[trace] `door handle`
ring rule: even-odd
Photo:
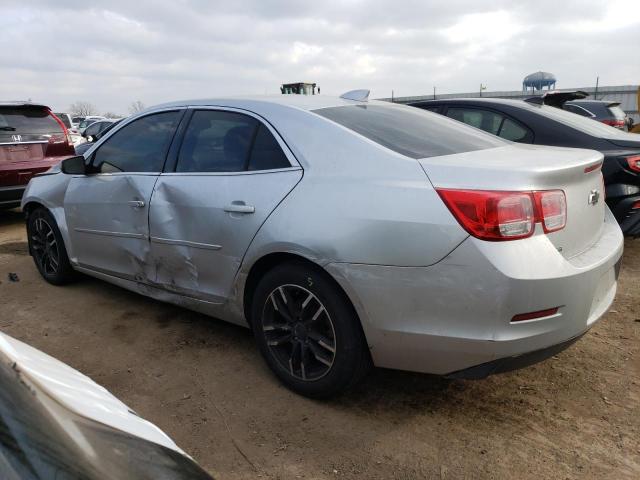
[[[251,214],[255,212],[255,206],[246,205],[244,201],[235,201],[230,204],[224,207],[224,212],[234,213],[238,213]]]
[[[127,204],[133,208],[141,208],[145,206],[145,202],[140,200],[135,200],[131,201],[128,201]]]

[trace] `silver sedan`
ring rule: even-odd
[[[478,378],[533,363],[558,352],[584,334],[612,305],[623,244],[621,231],[604,202],[600,152],[585,150],[526,146],[511,143],[433,113],[352,95],[341,97],[286,95],[178,102],[157,106],[121,122],[81,157],[74,157],[31,181],[23,197],[31,253],[42,276],[54,285],[70,282],[79,271],[148,296],[252,328],[264,358],[281,381],[300,394],[318,397],[334,395],[358,381],[372,365],[466,378]]]

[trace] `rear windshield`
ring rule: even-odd
[[[10,108],[2,107],[0,110],[0,133],[22,134],[44,134],[57,133],[61,131],[61,127],[46,109],[38,108]]]
[[[628,139],[634,135],[626,133],[589,118],[580,116],[570,112],[555,107],[543,105],[536,105],[525,102],[521,102],[524,106],[519,104],[520,107],[532,110],[546,117],[559,122],[587,134],[595,137],[611,139]]]
[[[460,153],[504,146],[506,142],[481,131],[461,124],[436,114],[413,107],[394,105],[366,104],[324,108],[313,111],[383,146],[403,155],[413,158],[422,158]]]
[[[611,115],[618,120],[625,120],[626,116],[625,112],[624,111],[619,105],[620,104],[616,104],[608,106],[608,109]]]
[[[85,128],[90,125],[98,121],[95,119],[91,119],[89,120],[84,120],[80,122],[79,127],[81,128]]]

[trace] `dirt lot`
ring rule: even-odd
[[[628,240],[617,298],[612,311],[575,346],[542,364],[480,381],[449,381],[429,376],[377,370],[357,390],[330,402],[316,402],[294,395],[279,385],[261,360],[249,331],[179,308],[163,304],[89,278],[69,287],[54,287],[41,280],[28,254],[21,213],[0,211],[0,330],[47,352],[93,378],[150,421],[156,423],[205,468],[222,479],[260,478],[363,478],[367,479],[462,478],[640,478],[640,240]],[[9,282],[8,272],[17,273],[20,282]]]

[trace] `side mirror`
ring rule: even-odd
[[[75,156],[66,159],[61,162],[61,169],[62,173],[73,175],[85,175],[87,170],[84,156]]]

